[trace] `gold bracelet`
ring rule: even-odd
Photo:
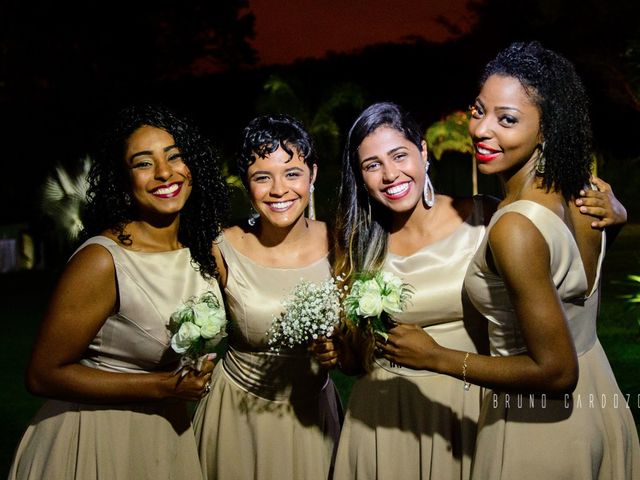
[[[466,378],[467,368],[467,360],[468,358],[470,353],[468,352],[467,351],[463,361],[462,376],[463,381],[464,385],[464,390],[469,392],[471,384],[467,382]]]

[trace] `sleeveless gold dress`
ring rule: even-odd
[[[578,247],[572,234],[564,222],[552,211],[534,201],[519,200],[501,209],[494,215],[488,229],[506,212],[516,212],[528,218],[542,234],[550,250],[551,273],[563,305],[578,356],[579,378],[575,392],[555,398],[545,395],[516,394],[500,391],[487,391],[483,402],[472,478],[477,480],[492,479],[611,479],[620,480],[640,478],[640,450],[635,424],[596,334],[596,320],[598,315],[600,270],[605,248],[604,233],[595,283],[591,292],[587,292],[588,284]],[[503,280],[488,268],[486,261],[488,234],[469,267],[464,283],[472,301],[488,320],[491,352],[496,357],[522,354],[527,350]]]
[[[481,389],[475,386],[466,392],[461,380],[431,372],[391,366],[385,359],[376,359],[373,371],[356,380],[351,394],[339,443],[335,473],[335,480],[357,479],[361,480],[384,479],[395,480],[430,479],[437,480],[468,479],[476,434],[476,424],[481,402]],[[484,223],[481,197],[475,197],[473,214],[448,237],[425,247],[410,256],[404,257],[388,253],[383,269],[395,274],[414,287],[415,292],[405,312],[394,316],[397,321],[419,325],[443,346],[473,352],[486,342],[486,324],[463,295],[463,278],[470,261],[484,234]]]
[[[42,407],[31,422],[18,447],[9,475],[9,479],[99,479],[103,480],[122,479],[201,479],[194,436],[185,402],[180,401],[146,402],[123,404],[94,404],[49,400]],[[108,318],[91,343],[81,363],[89,367],[111,372],[140,373],[169,370],[175,366],[178,356],[170,349],[170,334],[166,326],[170,316],[180,304],[192,296],[212,289],[220,299],[219,286],[205,281],[192,265],[189,249],[151,253],[126,250],[107,237],[97,236],[88,240],[78,250],[93,243],[103,246],[113,257],[118,287],[119,311]],[[78,322],[82,322],[82,312],[78,311]]]
[[[203,475],[209,479],[286,479],[326,480],[330,474],[334,449],[340,426],[340,406],[336,390],[326,371],[322,371],[305,348],[275,352],[267,347],[265,334],[271,325],[273,317],[283,310],[282,301],[302,279],[313,282],[325,281],[330,275],[330,267],[326,257],[307,266],[299,268],[276,268],[261,266],[235,250],[221,235],[218,245],[227,265],[228,276],[224,294],[232,323],[228,350],[223,360],[215,366],[210,394],[201,401],[196,411],[194,425]]]

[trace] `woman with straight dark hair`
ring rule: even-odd
[[[337,227],[338,249],[336,271],[350,281],[356,272],[382,270],[394,273],[416,290],[405,312],[394,315],[394,321],[417,325],[453,348],[478,351],[487,343],[480,323],[461,294],[464,272],[484,233],[484,224],[494,210],[492,199],[482,197],[457,199],[435,193],[429,178],[427,148],[418,125],[403,109],[393,103],[378,103],[367,108],[352,125],[345,148]],[[339,444],[335,479],[364,478],[468,478],[475,440],[481,393],[477,386],[465,393],[460,381],[450,377],[405,368],[374,355],[375,338],[352,328],[346,335],[340,351],[341,366],[350,373],[367,372],[354,383]]]

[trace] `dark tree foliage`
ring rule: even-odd
[[[256,54],[248,41],[253,38],[254,16],[248,11],[248,0],[125,0],[70,2],[0,0],[0,136],[11,176],[21,181],[12,182],[5,191],[9,198],[18,200],[0,207],[0,222],[23,221],[36,213],[37,190],[51,167],[57,162],[72,164],[91,150],[95,143],[95,132],[103,130],[105,117],[131,103],[162,103],[195,117],[205,115],[189,105],[203,99],[192,99],[186,82],[199,78],[213,78],[215,72],[232,72],[256,63]],[[218,96],[210,84],[207,98]]]
[[[176,79],[186,76],[207,74],[254,64],[257,55],[248,42],[253,36],[254,17],[247,9],[249,0],[186,0],[177,2],[169,0],[115,0],[107,2],[61,2],[4,0],[0,14],[2,25],[0,32],[0,87],[5,94],[46,95],[48,91],[86,90],[92,87],[123,88],[138,84],[145,85],[161,79]]]

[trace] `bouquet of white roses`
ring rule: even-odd
[[[367,272],[356,274],[355,279],[344,301],[346,318],[353,325],[359,328],[371,329],[372,333],[377,333],[386,338],[387,326],[390,315],[404,310],[409,299],[413,292],[413,288],[395,275],[389,272],[379,271],[375,272]]]
[[[205,354],[213,351],[215,347],[226,335],[226,316],[224,308],[213,292],[208,291],[198,296],[194,296],[179,306],[171,316],[168,324],[168,328],[172,335],[171,340],[171,346],[174,351],[182,356],[179,368],[186,366],[196,366],[199,358]]]
[[[300,345],[306,345],[311,341],[322,336],[330,336],[335,326],[339,323],[341,307],[341,294],[335,279],[331,278],[319,283],[314,283],[303,280],[295,287],[283,303],[285,310],[278,316],[274,317],[271,328],[267,332],[268,338],[267,342],[273,351],[282,347],[291,348]]]

